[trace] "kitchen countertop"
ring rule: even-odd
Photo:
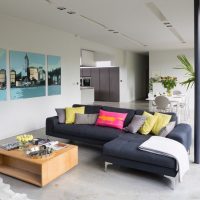
[[[81,90],[86,89],[94,89],[94,87],[80,87]]]

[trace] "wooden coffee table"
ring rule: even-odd
[[[74,145],[67,144],[67,146],[60,150],[56,151],[50,156],[48,157],[35,159],[27,157],[23,151],[19,150],[15,150],[7,151],[0,148],[0,173],[2,173],[16,178],[30,183],[38,186],[42,187],[66,172],[78,164],[78,147]]]

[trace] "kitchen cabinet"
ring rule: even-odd
[[[91,69],[89,68],[81,68],[81,76],[84,77],[90,77],[91,75]]]
[[[95,101],[99,101],[99,96],[100,80],[99,73],[100,69],[98,68],[91,68],[91,87],[94,87],[94,94],[95,92],[94,97]]]
[[[119,68],[117,67],[113,68],[110,68],[109,71],[109,101],[114,102],[119,102],[119,90],[120,92],[119,83]]]
[[[110,90],[109,81],[110,83],[109,78],[109,68],[101,68],[99,72],[99,84],[100,82],[99,90],[99,101],[109,101],[110,99]]]
[[[91,87],[94,87],[94,91],[95,95],[94,94],[95,101],[102,101],[119,102],[120,91],[119,78],[119,68],[117,67],[109,67],[105,68],[81,68],[81,76],[85,77],[87,76],[91,77]]]

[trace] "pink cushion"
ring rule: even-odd
[[[124,122],[126,118],[127,114],[128,113],[107,112],[109,111],[100,110],[99,116],[98,117],[96,123],[97,126],[104,126],[116,128],[121,129],[123,129]]]

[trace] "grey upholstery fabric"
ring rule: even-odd
[[[69,137],[67,136],[73,136],[81,138],[97,140],[102,141],[110,141],[116,138],[120,135],[126,133],[123,131],[118,129],[107,127],[103,127],[92,125],[86,125],[80,124],[82,125],[76,124],[55,124],[54,127],[55,136],[58,133],[62,133],[65,138]]]
[[[140,145],[151,137],[150,135],[130,134],[127,133],[105,144],[103,148],[103,155],[107,156],[111,156],[115,158],[131,160],[139,162],[144,163],[155,165],[168,168],[176,169],[176,160],[173,158],[168,157],[152,153],[139,150],[138,148]]]
[[[74,104],[73,107],[79,107],[84,106],[85,108],[85,114],[94,114],[99,113],[99,112],[102,107],[101,105],[90,105],[78,104]]]
[[[80,114],[76,113],[75,116],[75,124],[88,124],[92,125],[95,124],[98,116],[98,114]]]
[[[159,134],[159,136],[164,137],[166,137],[174,128],[176,124],[175,122],[170,122],[168,125],[162,128]]]
[[[64,108],[59,108],[55,109],[57,113],[58,118],[58,122],[61,123],[65,123],[66,117],[66,113]]]
[[[134,116],[130,124],[126,127],[125,126],[125,131],[127,131],[133,133],[137,133],[137,132],[144,123],[146,119],[146,117],[142,115],[134,115]]]

